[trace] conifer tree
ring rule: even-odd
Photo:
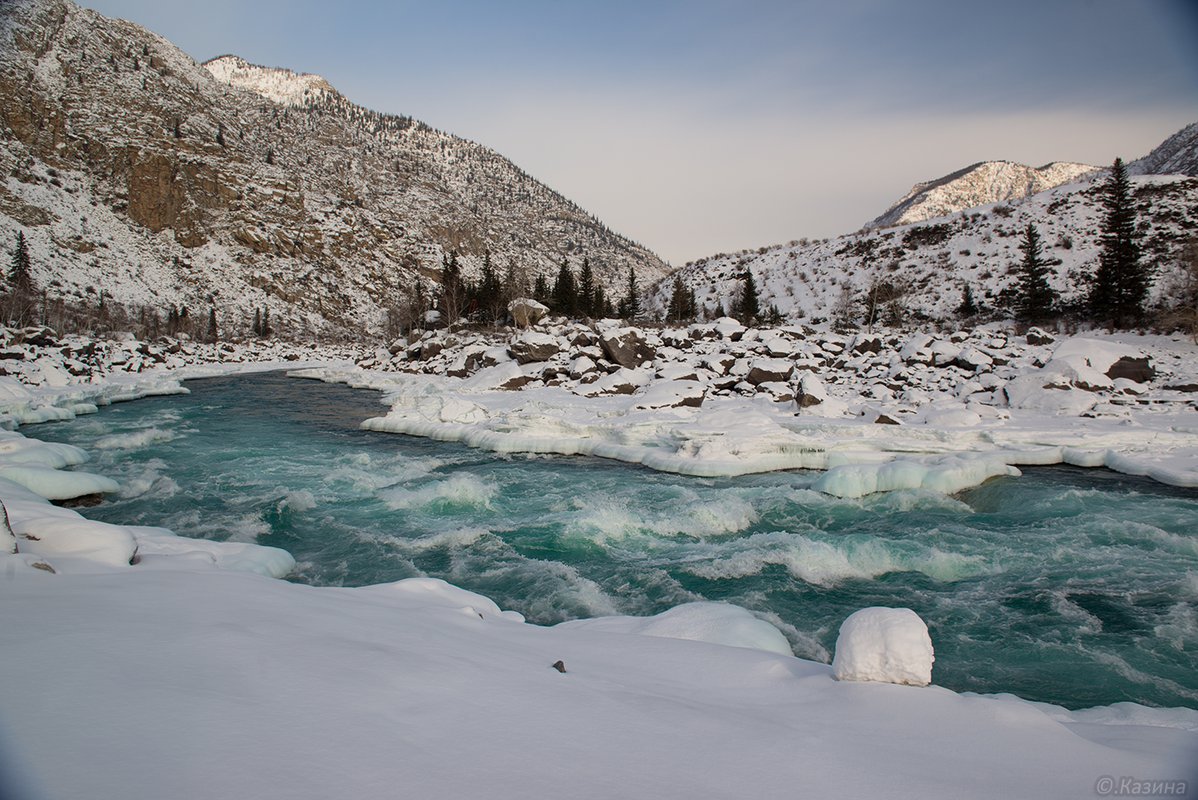
[[[760,310],[757,286],[751,270],[746,268],[742,281],[739,309],[742,323],[748,326],[760,316]]]
[[[620,303],[619,310],[619,317],[630,321],[636,318],[640,313],[641,308],[636,281],[635,271],[634,267],[630,265],[629,269],[626,295]]]
[[[677,323],[692,321],[695,315],[693,290],[688,290],[682,281],[680,276],[676,275],[673,284],[666,318],[666,322]]]
[[[540,303],[547,305],[552,302],[551,294],[545,274],[539,274],[536,278],[533,293],[533,298]]]
[[[1090,311],[1096,320],[1108,323],[1113,328],[1124,327],[1142,318],[1151,278],[1149,271],[1141,262],[1141,250],[1136,233],[1136,214],[1126,169],[1121,159],[1117,158],[1102,191],[1103,221],[1100,231],[1101,247],[1098,267],[1093,277],[1089,298]]]
[[[463,278],[456,251],[452,251],[448,256],[443,254],[441,280],[441,310],[445,317],[446,325],[452,325],[463,315],[467,300],[467,287]]]
[[[210,310],[208,323],[207,338],[208,342],[216,343],[218,340],[218,330],[216,313],[214,306]]]
[[[252,326],[252,331],[255,336],[261,336],[262,332],[261,312],[259,308],[255,308],[254,320]]]
[[[574,274],[568,263],[568,260],[563,258],[553,290],[553,305],[556,311],[568,317],[572,317],[577,314],[579,305],[579,294]]]
[[[9,272],[9,282],[14,292],[30,292],[34,289],[31,271],[31,265],[27,242],[22,231],[19,230],[15,246],[11,253],[11,264]]]
[[[1041,238],[1034,224],[1029,223],[1025,231],[1020,247],[1023,257],[1018,269],[1018,282],[1016,304],[1016,315],[1019,320],[1026,323],[1037,323],[1048,319],[1052,316],[1057,299],[1057,294],[1051,287],[1048,281],[1049,269],[1048,263],[1042,256]]]
[[[264,306],[262,315],[261,334],[264,338],[270,338],[273,334],[269,316],[269,309]]]
[[[36,288],[33,281],[27,243],[23,233],[19,231],[14,248],[11,252],[11,264],[8,275],[10,290],[8,300],[8,314],[10,321],[17,325],[28,324],[36,307]]]
[[[579,277],[577,290],[578,296],[578,310],[583,316],[593,317],[602,312],[595,309],[596,287],[593,271],[589,262],[589,258],[584,257]]]
[[[978,307],[974,298],[971,286],[970,284],[965,284],[962,291],[962,299],[956,310],[959,317],[971,317],[978,313]]]

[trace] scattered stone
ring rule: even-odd
[[[621,328],[603,332],[600,336],[599,343],[605,354],[611,361],[628,369],[634,369],[644,363],[651,361],[655,358],[656,352],[640,331],[634,328]]]
[[[531,298],[518,298],[511,301],[508,305],[508,311],[512,318],[515,325],[520,328],[527,328],[536,324],[548,314],[549,308],[543,304]]]
[[[1139,383],[1147,383],[1155,377],[1156,372],[1148,357],[1138,358],[1123,356],[1107,370],[1106,375],[1112,379],[1124,378]]]
[[[1025,338],[1028,345],[1037,346],[1052,344],[1056,339],[1046,332],[1036,327],[1031,327],[1027,332]]]
[[[875,424],[896,425],[900,425],[901,423],[886,414],[883,413],[878,415],[874,422]]]
[[[563,660],[559,660],[551,665],[551,669],[552,668],[563,674],[567,672],[565,665]]]
[[[535,332],[526,332],[513,339],[508,348],[512,356],[518,364],[522,365],[530,363],[547,361],[562,350],[559,341],[556,337],[547,334]]]
[[[794,366],[792,362],[782,359],[757,359],[752,362],[745,379],[754,386],[768,383],[785,382],[789,380],[794,371]]]

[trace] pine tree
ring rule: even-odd
[[[503,288],[492,264],[489,250],[484,253],[484,259],[479,281],[475,289],[475,300],[488,322],[496,322],[502,314],[506,304],[503,298]]]
[[[636,283],[635,269],[630,265],[628,274],[627,291],[625,298],[621,300],[619,307],[619,317],[630,321],[634,319],[640,314],[641,306]]]
[[[448,256],[443,254],[443,263],[441,277],[442,294],[441,299],[441,310],[445,317],[446,325],[452,325],[463,315],[467,300],[467,287],[463,278],[456,251],[452,251]]]
[[[671,296],[667,310],[666,321],[672,323],[680,323],[694,320],[694,299],[693,290],[688,290],[680,276],[676,275],[672,287]]]
[[[956,310],[957,315],[961,317],[971,317],[978,313],[978,307],[974,298],[971,285],[966,283],[963,288],[961,301]]]
[[[1042,255],[1041,238],[1034,224],[1029,223],[1025,231],[1020,247],[1023,257],[1018,269],[1019,276],[1016,300],[1016,316],[1022,322],[1031,324],[1041,322],[1048,319],[1052,316],[1057,299],[1057,294],[1048,283],[1049,265]]]
[[[545,274],[539,274],[536,278],[533,293],[533,298],[540,303],[548,305],[552,300],[551,294]]]
[[[262,315],[261,334],[264,338],[270,338],[273,334],[273,330],[271,326],[269,315],[269,309],[264,306]]]
[[[14,292],[25,293],[33,292],[34,286],[31,270],[31,264],[27,242],[22,231],[19,231],[14,249],[11,252],[11,264],[8,277],[11,288]]]
[[[1141,249],[1136,236],[1136,215],[1129,181],[1123,161],[1117,157],[1112,167],[1111,174],[1102,190],[1103,221],[1100,232],[1101,248],[1098,267],[1094,275],[1089,297],[1089,304],[1092,315],[1099,321],[1107,322],[1113,328],[1123,327],[1142,318],[1151,278],[1149,271],[1141,262]]]
[[[588,317],[596,317],[602,312],[596,309],[596,285],[593,272],[588,259],[584,257],[578,281],[578,309],[581,314]]]
[[[257,307],[255,310],[254,320],[252,326],[252,331],[255,336],[261,336],[262,332],[261,311]]]
[[[741,322],[747,326],[760,316],[760,310],[758,292],[754,278],[751,270],[747,268],[742,278],[742,283],[739,307]]]
[[[576,316],[579,305],[579,294],[573,270],[569,266],[567,259],[563,259],[552,291],[553,305],[556,311],[568,317]]]
[[[207,338],[208,342],[216,343],[218,340],[218,332],[216,312],[214,306],[210,311],[208,323]]]

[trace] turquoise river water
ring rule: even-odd
[[[652,614],[692,600],[723,600],[745,606],[782,629],[798,656],[829,661],[839,625],[854,610],[875,605],[912,607],[928,623],[936,650],[934,683],[959,691],[1006,692],[1076,708],[1129,700],[1155,706],[1198,706],[1198,494],[1099,470],[1039,468],[949,497],[908,491],[847,501],[809,490],[817,472],[791,472],[723,479],[696,479],[590,458],[500,456],[454,444],[358,430],[361,420],[384,413],[377,394],[272,374],[190,381],[191,394],[114,405],[95,415],[25,429],[29,436],[79,445],[93,454],[85,468],[119,480],[123,491],[85,514],[104,521],[169,527],[181,535],[257,542],[287,549],[300,563],[292,580],[318,585],[362,585],[428,574],[481,593],[541,624],[603,614]]]

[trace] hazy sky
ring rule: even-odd
[[[310,0],[83,0],[106,15],[129,19],[169,38],[199,61],[230,52],[256,63],[321,74],[351,100],[377,110],[414,116],[437,128],[483,143],[676,265],[716,252],[850,232],[880,213],[913,185],[981,160],[1005,159],[1038,165],[1058,159],[1108,165],[1116,156],[1134,159],[1198,116],[1198,4],[1190,0],[939,0],[807,2],[800,0],[435,0],[382,2]]]

